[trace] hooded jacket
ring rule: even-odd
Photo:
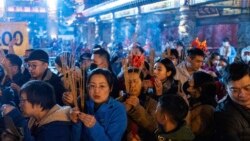
[[[24,137],[24,141],[56,141],[54,140],[63,141],[70,141],[71,139],[71,124],[70,120],[68,116],[70,107],[60,107],[59,105],[55,105],[52,109],[50,109],[44,118],[41,119],[40,122],[36,122],[34,118],[31,117],[28,123],[28,125],[25,119],[17,109],[12,110],[11,112],[6,115],[10,116],[12,118],[16,126],[17,127],[21,127],[23,130]]]

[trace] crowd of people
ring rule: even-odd
[[[189,48],[178,42],[165,49],[161,55],[156,55],[152,47],[147,48],[147,52],[139,43],[133,43],[125,51],[121,43],[115,44],[115,49],[111,52],[101,45],[94,45],[90,51],[83,48],[80,55],[75,54],[80,52],[62,52],[57,55],[54,61],[57,74],[50,70],[50,57],[46,51],[39,49],[28,49],[23,57],[16,55],[11,42],[8,53],[1,52],[0,79],[1,85],[0,101],[1,111],[0,126],[1,140],[7,141],[80,141],[84,140],[89,141],[250,141],[250,46],[237,50],[231,45],[229,39],[225,38],[220,49],[210,52],[195,47]]]

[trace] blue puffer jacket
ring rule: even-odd
[[[94,107],[94,103],[91,99],[86,102],[86,109],[87,109],[86,113],[89,114],[94,115],[97,121],[95,125],[91,128],[88,128],[84,126],[82,128],[81,141],[120,141],[126,129],[127,125],[127,117],[125,108],[123,104],[117,101],[112,98],[109,98],[108,102],[107,102],[103,104],[95,111]]]

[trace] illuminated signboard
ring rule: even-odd
[[[198,18],[207,17],[219,16],[219,12],[217,8],[211,7],[201,7],[197,10],[196,15]]]
[[[111,13],[107,13],[109,14],[102,15],[100,16],[100,20],[104,20],[102,21],[107,20],[112,20],[113,18],[113,14]]]
[[[122,6],[129,5],[131,3],[133,3],[137,0],[109,0],[111,1],[107,1],[100,4],[87,9],[83,11],[83,16],[84,14],[87,18],[88,17],[101,13],[108,11],[109,11],[113,10]]]
[[[4,16],[5,8],[5,2],[6,1],[2,0],[0,2],[0,17],[3,17]]]
[[[85,1],[81,0],[75,0],[75,3],[83,3]]]
[[[36,13],[46,13],[46,9],[42,7],[20,7],[16,6],[12,7],[13,6],[7,8],[8,13],[9,12],[18,12],[31,13],[29,12]]]
[[[96,22],[96,19],[94,17],[90,17],[88,20],[88,22]]]
[[[120,11],[116,12],[115,12],[114,16],[115,14],[115,18],[118,18],[130,16],[138,14],[138,8],[136,7],[134,8],[132,8]]]
[[[234,9],[228,8],[224,8],[222,12],[222,15],[234,15],[241,14],[241,9]]]
[[[179,1],[175,0],[168,0],[164,1],[151,4],[144,5],[140,7],[141,11],[141,13],[145,13],[154,12],[156,11],[169,9],[178,8],[180,7],[180,5]]]
[[[190,0],[190,4],[193,5],[203,3],[217,1],[223,1],[221,0]]]
[[[14,50],[17,55],[24,55],[25,51],[29,46],[29,38],[27,28],[28,27],[27,23],[23,22],[2,22],[4,23],[0,23],[0,48],[7,49],[10,42],[14,37],[15,39],[16,37],[17,41],[14,46]]]

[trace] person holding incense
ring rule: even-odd
[[[154,66],[153,76],[154,76],[151,81],[152,81],[152,86],[154,90],[153,95],[154,93],[153,97],[156,99],[158,99],[161,95],[166,94],[174,94],[178,92],[178,86],[179,84],[177,80],[174,80],[174,77],[176,73],[176,71],[175,67],[173,63],[170,59],[166,58],[164,59],[160,59],[157,61],[156,62]]]
[[[57,57],[56,55],[55,62],[55,67],[57,71],[57,75],[60,77],[63,82],[66,89],[67,89],[69,81],[67,81],[67,76],[68,78],[70,74],[73,74],[75,78],[75,79],[79,79],[81,77],[82,73],[80,69],[75,63],[75,59],[74,55],[73,55],[68,52],[64,52],[60,53]]]
[[[111,97],[111,92],[113,87],[114,81],[111,72],[106,69],[97,68],[92,71],[89,75],[87,80],[88,96],[86,100],[85,99],[85,104],[84,111],[81,111],[76,107],[71,111],[70,116],[71,120],[76,124],[81,124],[83,128],[77,129],[82,130],[74,132],[74,136],[79,136],[77,133],[80,133],[80,140],[93,141],[120,141],[126,129],[127,125],[127,120],[126,111],[124,105]]]
[[[58,72],[57,74],[61,79],[63,83],[66,90],[71,92],[72,93],[64,92],[62,98],[64,104],[73,106],[74,104],[74,103],[73,99],[79,95],[81,90],[83,89],[82,78],[86,76],[83,76],[83,71],[75,65],[75,60],[74,55],[73,55],[68,52],[61,52],[55,59],[55,66]]]
[[[153,134],[155,130],[157,127],[157,123],[154,115],[157,103],[154,99],[148,96],[143,93],[143,85],[142,87],[143,79],[143,75],[141,71],[137,68],[129,68],[127,72],[129,72],[127,76],[124,75],[126,81],[127,78],[128,85],[128,89],[126,90],[127,94],[127,98],[125,98],[123,102],[126,108],[127,113],[128,117],[128,125],[126,137],[127,140],[132,141],[130,140],[137,141],[141,140],[146,141],[152,141],[154,138]]]

